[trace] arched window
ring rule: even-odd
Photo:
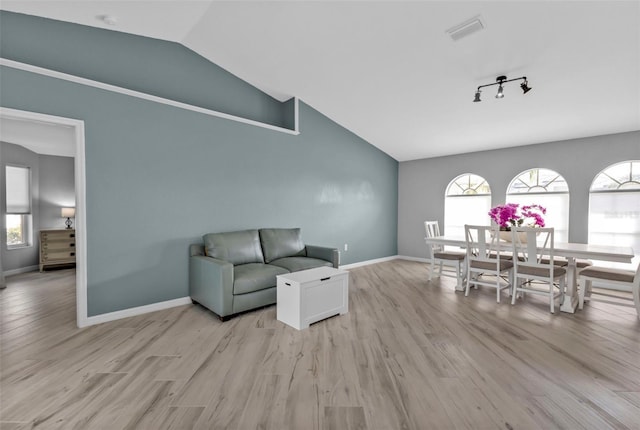
[[[522,205],[538,204],[546,208],[545,226],[555,228],[555,240],[559,242],[568,242],[569,216],[569,191],[567,183],[561,175],[554,171],[542,168],[534,168],[521,173],[513,179],[508,188],[506,198],[506,203],[518,203]]]
[[[619,246],[631,246],[636,255],[640,254],[640,160],[622,162],[609,166],[597,175],[593,181],[590,190],[588,227],[589,231],[589,243],[596,244]]]
[[[464,224],[490,225],[490,220],[488,213],[491,207],[491,191],[489,186],[485,179],[477,175],[469,173],[465,173],[457,177],[449,183],[446,191],[445,200],[445,211],[444,234],[448,236],[464,237]]]

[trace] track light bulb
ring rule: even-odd
[[[497,85],[499,86],[495,98],[500,99],[504,98],[504,91],[503,84],[515,81],[523,81],[520,86],[524,94],[530,91],[532,88],[528,86],[527,76],[518,77],[520,78],[508,79],[505,75],[501,75],[496,78],[495,83],[485,84],[487,85],[481,85],[477,87],[475,95],[473,102],[480,102],[481,93],[481,89],[492,86]]]

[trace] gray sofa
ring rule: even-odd
[[[234,314],[276,303],[276,276],[292,272],[323,266],[338,267],[339,261],[339,253],[337,249],[303,244],[299,227],[291,229],[260,229],[208,234],[203,236],[204,244],[194,244],[190,246],[189,279],[190,297],[194,303],[198,303],[212,311],[224,321]]]

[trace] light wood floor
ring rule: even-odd
[[[75,328],[74,270],[24,274],[8,278],[8,288],[0,292],[2,314],[0,428],[5,429],[305,429],[640,429],[640,326],[634,308],[594,302],[577,314],[549,314],[546,301],[533,297],[512,307],[506,299],[496,305],[494,289],[473,289],[469,297],[453,291],[453,278],[427,282],[427,267],[420,263],[398,260],[350,270],[350,313],[314,324],[300,332],[277,321],[275,306],[248,313],[224,323],[200,306],[188,305],[83,329]]]

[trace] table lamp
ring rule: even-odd
[[[67,218],[68,219],[65,221],[66,227],[67,225],[66,229],[71,229],[71,227],[72,223],[71,218],[75,217],[75,208],[73,207],[65,207],[61,208],[61,217],[63,218]]]

